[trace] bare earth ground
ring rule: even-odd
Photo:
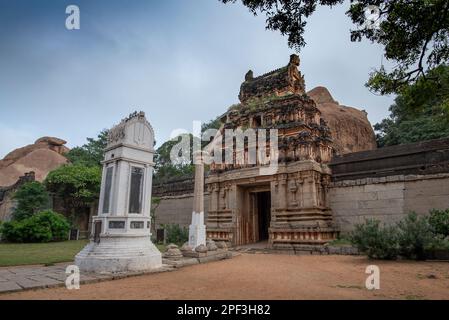
[[[174,271],[91,284],[81,285],[80,290],[69,290],[60,288],[29,291],[0,295],[0,299],[198,299],[202,300],[215,299],[449,299],[449,263],[441,262],[389,261],[375,261],[359,256],[305,256],[262,254],[243,254],[228,260],[191,266]],[[380,290],[369,291],[365,287],[365,268],[372,263],[380,267]]]

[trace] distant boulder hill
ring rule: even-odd
[[[332,137],[334,142],[333,146],[337,154],[344,154],[361,151],[377,149],[375,134],[371,125],[367,117],[366,111],[339,104],[339,102],[334,100],[327,88],[319,86],[307,92],[307,95],[314,100],[322,116],[331,130]]]
[[[5,156],[0,162],[0,187],[10,186],[16,183],[19,178],[29,172],[34,172],[36,181],[43,181],[49,172],[68,162],[67,158],[63,155],[70,150],[65,145],[67,141],[53,137],[42,137],[35,141],[35,143],[14,150]]]

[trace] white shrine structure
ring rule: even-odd
[[[75,262],[81,271],[107,273],[134,271],[143,271],[161,267],[162,263],[161,254],[151,241],[151,218],[150,214],[151,204],[154,146],[154,131],[142,112],[135,112],[115,126],[109,131],[103,166],[102,179],[98,215],[93,217],[92,226],[91,241],[75,258]]]

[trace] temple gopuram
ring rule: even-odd
[[[326,164],[331,160],[334,150],[331,131],[313,99],[306,94],[304,77],[298,69],[300,61],[298,55],[291,55],[288,65],[255,78],[251,69],[245,76],[245,80],[241,85],[239,96],[240,103],[231,107],[221,119],[222,125],[220,130],[223,135],[222,152],[226,153],[224,140],[225,130],[241,130],[254,129],[259,137],[264,130],[267,138],[264,151],[257,149],[257,154],[263,154],[267,159],[258,157],[256,163],[248,163],[248,144],[242,150],[244,160],[224,163],[212,163],[206,181],[206,186],[210,196],[207,220],[207,237],[219,241],[226,241],[231,245],[242,245],[267,240],[271,248],[299,250],[304,247],[320,246],[334,239],[338,234],[328,202],[327,193],[331,172]],[[268,138],[272,129],[277,130],[276,158],[273,158],[272,142]],[[237,145],[232,145],[233,159],[237,159]],[[261,169],[271,166],[275,169],[262,174]],[[261,148],[259,142],[256,148]]]

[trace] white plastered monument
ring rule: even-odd
[[[146,119],[143,112],[135,112],[115,126],[109,131],[103,166],[102,179],[98,215],[93,217],[92,226],[91,241],[75,258],[75,262],[81,271],[107,273],[151,270],[162,266],[161,254],[151,241],[151,214],[150,216],[153,167],[154,143],[154,131]]]

